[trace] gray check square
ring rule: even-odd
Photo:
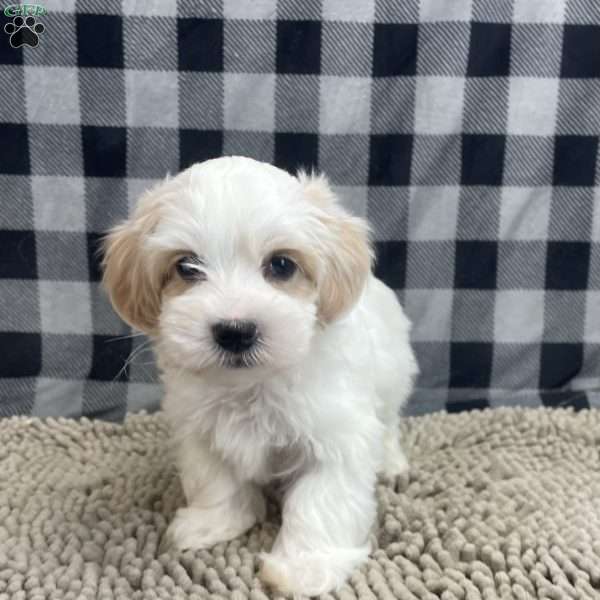
[[[154,16],[150,17],[142,16],[131,16],[123,19],[124,61],[126,69],[145,69],[155,71],[177,70],[177,23],[175,18]],[[156,40],[162,40],[159,45]]]
[[[366,78],[322,76],[320,92],[320,111],[319,116],[320,130],[322,134],[368,134],[370,127],[370,115],[371,111],[370,96],[371,89],[370,80]]]
[[[368,190],[367,218],[372,228],[375,239],[381,241],[390,241],[400,239],[406,239],[407,235],[408,212],[409,208],[409,187],[371,186]]]
[[[83,393],[83,402],[82,409],[85,414],[94,414],[101,418],[119,421],[123,419],[126,413],[127,405],[127,396],[128,384],[123,381],[97,381],[88,379],[85,383]]]
[[[454,263],[455,245],[453,241],[416,241],[408,244],[407,259],[406,287],[420,289],[452,289],[454,284]],[[427,268],[422,267],[427,264]]]
[[[404,302],[404,308],[413,325],[411,332],[411,341],[416,342],[448,341],[451,337],[452,312],[454,291],[450,289],[411,289],[405,289]]]
[[[143,194],[157,185],[161,180],[157,178],[150,178],[144,179],[129,177],[126,179],[127,189],[127,201],[129,213],[132,213],[137,205],[138,200],[141,196]]]
[[[361,76],[366,77],[371,76],[373,52],[373,26],[369,23],[339,22],[331,22],[325,21],[322,26],[321,45],[321,71],[322,75],[347,76]]]
[[[546,241],[514,241],[504,240],[498,243],[497,270],[497,290],[543,290],[545,285],[546,251]]]
[[[0,279],[0,313],[0,330],[15,332],[39,332],[41,327],[40,312],[38,301],[38,282],[34,280],[14,280]]]
[[[452,327],[450,339],[460,342],[488,342],[494,339],[494,314],[495,292],[491,291],[454,289],[452,317]]]
[[[40,67],[29,66],[24,68],[25,76],[25,92],[27,96],[27,113],[29,122],[55,124],[80,124],[78,73],[77,69],[69,67]]]
[[[0,188],[2,191],[2,208],[0,211],[0,229],[5,229],[28,230],[32,229],[34,224],[34,218],[33,197],[30,184],[30,178],[18,175],[0,175]]]
[[[86,68],[79,70],[79,80],[81,123],[85,125],[108,126],[123,126],[126,121],[126,93],[124,71],[117,69],[104,69]],[[99,103],[99,98],[106,100]]]
[[[211,129],[217,130],[223,128],[224,83],[222,74],[214,73],[179,72],[179,127],[184,128]]]
[[[553,189],[548,230],[548,239],[559,241],[575,241],[591,239],[591,231],[594,215],[594,189],[590,187],[557,186]]]
[[[551,24],[529,23],[525,24],[513,24],[511,32],[511,47],[510,72],[512,76],[549,77],[559,77],[561,64],[562,50],[562,26]]]
[[[86,230],[94,232],[104,232],[128,216],[127,193],[126,179],[120,178],[105,178],[85,177],[85,202]],[[106,198],[111,198],[111,202],[107,205]]]
[[[419,75],[452,75],[465,76],[467,69],[469,50],[470,24],[466,22],[438,22],[432,23],[426,22],[420,24],[418,40],[417,71]]]
[[[275,105],[275,127],[278,132],[305,132],[310,133],[319,131],[319,110],[320,106],[319,99],[320,81],[318,76],[306,75],[279,75],[276,80]],[[302,98],[302,103],[298,102],[299,98]]]
[[[69,380],[85,379],[89,374],[91,366],[92,352],[92,337],[88,335],[42,333],[42,372],[44,376],[53,378],[57,377]]]
[[[414,133],[414,118],[416,85],[414,77],[395,77],[391,78],[377,78],[371,81],[371,131],[375,134],[402,133]]]
[[[68,281],[87,281],[89,276],[86,236],[86,233],[67,232],[57,232],[37,231],[36,236],[36,245],[38,276],[41,280]],[[57,259],[65,256],[72,257],[67,261]]]
[[[152,412],[158,410],[164,393],[162,386],[157,383],[150,383],[130,382],[127,387],[127,410],[129,413],[144,410],[148,412]]]
[[[142,128],[129,128],[127,132],[127,154],[128,176],[138,178],[148,178],[152,179],[163,178],[168,174],[176,174],[179,169],[179,138],[177,129],[156,128],[152,127]]]
[[[411,182],[416,185],[432,186],[437,185],[459,185],[461,178],[461,135],[418,135],[414,137],[411,173]]]
[[[31,168],[31,174],[36,175],[69,176],[83,176],[83,154],[80,127],[73,125],[53,125],[31,124],[28,127]]]
[[[342,205],[354,215],[361,217],[366,218],[368,201],[368,188],[365,186],[347,186],[331,185],[335,194],[336,194]]]
[[[319,153],[319,162],[322,169],[333,184],[342,185],[366,185],[368,175],[369,140],[367,136],[355,135],[324,135],[320,138]]]
[[[461,0],[450,2],[441,2],[438,0],[421,0],[419,4],[419,17],[421,22],[438,21],[447,21],[449,22],[462,21],[468,22],[471,17],[472,4],[471,0]]]
[[[534,383],[539,380],[540,363],[539,354],[539,339],[532,343],[506,343],[500,342],[494,345],[494,352],[492,366],[492,385],[496,388],[505,389],[504,399],[501,403],[497,396],[494,402],[494,406],[505,406],[515,394],[522,393]],[[518,398],[514,405],[523,406],[525,402],[523,398]]]
[[[552,198],[552,187],[547,187],[504,187],[502,191],[500,215],[500,221],[499,238],[503,240],[523,241],[546,240],[548,236],[548,230],[550,218],[550,210]]]
[[[533,2],[530,0],[514,0],[513,19],[515,23],[528,23],[533,22],[542,23],[546,22],[551,23],[563,23],[565,18],[565,12],[567,0],[537,0]]]
[[[375,8],[376,0],[362,0],[358,2],[350,4],[347,0],[322,0],[322,16],[325,21],[329,21],[364,22],[368,23],[372,22],[375,14]]]
[[[42,330],[47,333],[64,334],[90,334],[92,330],[92,324],[90,304],[90,291],[88,282],[70,281],[54,281],[40,280],[39,285],[40,311]]]
[[[457,221],[456,240],[498,240],[501,200],[501,188],[488,186],[465,186],[460,189],[459,208]]]
[[[39,230],[56,231],[85,231],[86,225],[86,211],[84,195],[84,179],[80,177],[50,176],[31,176],[31,185],[35,228]]]
[[[560,88],[556,129],[556,134],[587,135],[597,135],[600,130],[600,92],[600,81],[596,79],[576,79],[562,78],[560,82]]]
[[[272,163],[274,159],[274,139],[273,134],[262,132],[238,131],[226,131],[224,132],[223,153],[226,155],[242,155],[247,156],[256,160]]]
[[[239,0],[224,0],[223,5],[223,9],[224,17],[229,20],[248,19],[254,20],[269,19],[274,19],[277,12],[277,0],[255,0],[252,2],[239,2]]]
[[[228,20],[224,24],[224,68],[226,72],[255,73],[273,73],[275,69],[276,43],[276,21]]]
[[[579,292],[560,290],[546,290],[544,301],[544,327],[543,338],[544,342],[557,343],[579,343],[584,337],[586,314],[586,295]]]
[[[600,343],[600,310],[597,309],[600,305],[600,291],[592,290],[586,292],[585,307],[584,336],[583,338],[586,343]]]
[[[82,410],[81,401],[84,384],[83,380],[74,380],[40,377],[37,381],[35,393],[35,401],[32,411],[32,416],[43,418],[52,417],[56,418],[60,417],[75,418],[82,416]]]
[[[321,0],[304,0],[301,2],[297,2],[297,0],[278,0],[277,5],[277,19],[294,20],[310,20],[319,21],[321,18]]]
[[[543,290],[499,290],[496,294],[496,302],[494,320],[494,332],[490,338],[501,343],[539,343],[543,336],[544,324],[544,314],[543,309],[545,296]]]
[[[451,240],[455,239],[457,224],[460,188],[456,186],[415,186],[410,188],[410,197],[408,227],[408,236],[411,241],[418,241]]]
[[[568,0],[565,15],[565,23],[574,24],[597,24],[600,19],[600,8],[596,0]]]
[[[379,23],[416,23],[419,19],[419,0],[376,0],[375,5],[375,21]]]
[[[177,5],[177,16],[180,17],[191,18],[195,17],[208,18],[220,18],[223,16],[224,4],[224,0],[203,0],[202,2],[198,2],[195,0],[178,0]]]
[[[427,385],[435,389],[442,389],[446,395],[449,381],[450,367],[450,346],[448,341],[436,341],[430,342],[414,341],[412,345],[416,355],[417,361],[422,373],[432,373],[431,378],[426,381],[421,380],[421,386]]]
[[[462,128],[465,79],[461,77],[429,77],[417,76],[414,129],[416,134],[451,134],[461,132]]]
[[[506,136],[503,181],[504,185],[525,187],[532,186],[547,186],[552,185],[553,179],[554,151],[554,138],[537,136]]]
[[[147,17],[152,16],[153,18],[162,17],[174,17],[177,13],[177,0],[144,0],[142,3],[137,0],[123,0],[123,14],[127,16],[134,16],[139,15],[143,17]]]
[[[508,82],[506,78],[488,78],[470,77],[466,79],[463,128],[465,133],[494,133],[503,134],[507,131],[508,108]]]
[[[554,136],[558,102],[559,80],[554,78],[524,77],[510,77],[509,91],[508,134],[547,136]]]
[[[93,326],[93,332],[96,334],[119,337],[131,334],[131,328],[123,321],[119,317],[112,307],[107,294],[100,282],[89,282],[90,294],[90,307]]]
[[[472,13],[472,20],[478,22],[490,22],[495,23],[506,22],[510,22],[512,18],[513,6],[513,0],[477,0],[473,2]]]
[[[178,77],[176,72],[140,71],[130,69],[125,71],[126,103],[127,123],[129,127],[141,126],[166,127],[176,127],[178,123]]]
[[[22,67],[14,65],[3,65],[0,71],[0,122],[19,123],[23,123],[27,122],[27,112],[23,104],[23,99],[25,96],[25,85],[24,70]]]
[[[275,123],[274,107],[275,93],[275,75],[271,74],[267,75],[225,73],[224,78],[224,129],[230,130],[266,131],[272,133]]]
[[[43,23],[46,29],[42,42],[35,48],[23,47],[24,65],[73,66],[77,66],[76,15],[69,12],[54,12],[44,3],[49,12],[43,16]]]

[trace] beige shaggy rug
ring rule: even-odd
[[[325,597],[345,599],[533,599],[600,598],[600,411],[499,409],[455,415],[438,414],[407,420],[403,437],[411,462],[411,473],[395,482],[381,481],[377,489],[380,511],[373,556],[339,592]],[[183,498],[170,456],[167,430],[161,416],[131,415],[123,426],[99,422],[16,418],[0,421],[0,599],[201,599],[263,600],[271,596],[257,578],[257,554],[270,546],[277,529],[275,510],[267,524],[255,527],[244,537],[199,553],[159,554],[158,547],[169,519]]]

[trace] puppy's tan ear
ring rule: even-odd
[[[153,263],[150,255],[144,247],[145,236],[150,233],[157,221],[156,206],[142,206],[130,219],[112,229],[107,235],[104,241],[103,276],[103,284],[116,311],[122,319],[135,328],[149,334],[155,330],[160,309],[161,273]]]
[[[327,229],[321,245],[325,267],[319,282],[318,314],[321,321],[330,322],[347,312],[359,299],[371,270],[373,259],[373,251],[369,239],[369,231],[367,223],[363,220],[352,216],[340,206],[325,177],[305,174],[301,172],[298,177],[308,201],[318,208],[318,217]]]

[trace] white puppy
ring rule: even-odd
[[[280,591],[313,595],[337,588],[369,554],[368,535],[376,517],[375,486],[377,470],[393,477],[407,467],[399,445],[399,412],[411,390],[417,367],[409,342],[409,324],[393,292],[371,274],[372,255],[366,222],[343,211],[324,178],[300,174],[298,179],[273,166],[242,157],[226,157],[197,164],[144,194],[131,218],[111,231],[106,241],[104,281],[116,310],[128,323],[152,337],[166,390],[163,408],[172,425],[187,506],[178,511],[167,536],[178,549],[201,549],[239,536],[264,517],[265,505],[260,486],[275,481],[282,489],[282,527],[270,553],[262,555],[261,579]]]

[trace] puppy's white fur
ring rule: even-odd
[[[261,486],[275,480],[283,487],[282,526],[271,552],[263,555],[261,578],[283,592],[318,594],[338,587],[369,554],[368,535],[376,515],[374,488],[377,470],[393,477],[407,467],[398,442],[398,414],[410,392],[418,368],[409,344],[409,324],[393,292],[371,274],[371,252],[365,223],[343,211],[323,177],[290,175],[274,167],[247,158],[228,157],[197,164],[145,194],[132,217],[109,234],[106,244],[104,281],[114,305],[123,318],[152,337],[166,390],[163,407],[174,431],[187,507],[179,510],[167,533],[175,547],[198,549],[237,537],[265,516]],[[235,319],[256,321],[262,343],[247,356],[248,369],[229,367],[210,334],[214,322]],[[265,278],[264,263],[275,251],[293,256],[300,267],[292,282],[278,283]],[[179,280],[173,264],[178,256],[194,254],[202,259],[203,280],[191,283]]]

